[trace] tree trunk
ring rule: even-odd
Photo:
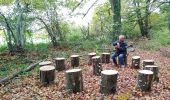
[[[97,55],[95,54],[97,53],[92,52],[94,53],[90,53],[88,54],[89,58],[88,64],[91,65],[92,65],[92,57]]]
[[[96,75],[100,75],[102,70],[102,66],[100,62],[101,62],[100,56],[95,56],[93,57],[92,58],[93,71],[93,74]]]
[[[65,74],[66,78],[66,89],[73,92],[73,93],[80,92],[83,90],[83,85],[82,70],[80,69],[70,69],[72,70],[67,70]]]
[[[148,37],[149,31],[149,22],[148,24],[149,20],[149,10],[150,0],[146,0],[145,14],[144,20],[145,24],[145,36]]]
[[[48,66],[50,65],[46,66],[40,67],[40,81],[44,84],[48,84],[54,82],[55,76],[55,67],[53,66]]]
[[[153,73],[153,81],[157,81],[158,82],[159,81],[158,72],[158,66],[152,65],[146,65],[145,68],[147,70],[151,70]]]
[[[118,75],[118,71],[114,70],[105,70],[101,72],[101,81],[100,88],[100,92],[103,93],[109,94],[117,92],[116,91],[117,81]]]
[[[44,62],[40,62],[39,65],[40,67],[48,65],[52,65],[52,62],[50,61],[42,61]]]
[[[142,61],[143,63],[143,69],[144,69],[146,65],[154,65],[154,60],[144,60]]]
[[[61,71],[65,70],[65,58],[55,58],[56,70]]]
[[[72,55],[71,58],[71,65],[74,69],[74,67],[78,67],[79,65],[79,55]]]
[[[110,63],[110,53],[102,53],[101,57],[102,63]]]
[[[140,56],[133,56],[132,59],[132,68],[139,69],[140,67]]]
[[[142,17],[141,9],[140,4],[138,0],[134,0],[133,3],[136,8],[135,11],[136,12],[137,20],[140,30],[142,36],[145,37],[146,32],[145,29],[145,24]],[[145,21],[147,22],[147,19],[145,18],[146,20]],[[147,16],[146,16],[145,17],[149,17]],[[146,11],[145,10],[145,12],[146,12]],[[147,24],[147,23],[146,23],[146,24]]]
[[[149,70],[141,70],[139,71],[138,80],[138,87],[143,91],[150,91],[151,89],[152,82],[153,76],[153,72]]]
[[[168,28],[170,32],[170,3],[169,1],[169,5],[168,16]]]
[[[111,5],[112,11],[114,15],[113,16],[113,25],[114,23],[113,28],[113,36],[118,36],[121,32],[121,0],[109,0]]]

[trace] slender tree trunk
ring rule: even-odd
[[[170,3],[169,1],[169,5],[168,18],[168,28],[170,32]]]
[[[148,37],[149,31],[149,22],[148,24],[149,20],[149,6],[150,0],[146,0],[146,4],[145,13],[144,22],[145,20],[145,36]]]
[[[113,28],[113,36],[116,36],[114,35],[119,36],[117,35],[121,34],[121,0],[109,0],[111,5],[112,11],[114,15],[113,16],[113,25],[114,23]]]
[[[142,19],[142,13],[141,15],[140,5],[138,0],[134,0],[133,2],[135,7],[136,7],[135,11],[137,16],[137,20],[140,30],[142,36],[145,36],[145,32],[144,23]]]

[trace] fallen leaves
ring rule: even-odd
[[[56,78],[55,83],[47,86],[43,86],[39,81],[39,80],[36,75],[38,74],[37,71],[36,73],[29,76],[25,76],[19,79],[13,81],[12,83],[5,86],[2,85],[0,91],[0,95],[1,99],[31,99],[55,99],[59,100],[66,99],[82,100],[93,99],[101,100],[106,99],[130,99],[142,99],[146,100],[155,99],[163,99],[168,100],[170,97],[170,72],[169,74],[170,68],[170,58],[165,57],[161,55],[159,51],[153,51],[155,52],[149,51],[136,49],[136,51],[132,53],[129,54],[128,59],[128,65],[132,65],[131,64],[131,57],[134,56],[139,55],[141,58],[141,60],[146,59],[154,59],[156,63],[157,66],[159,66],[159,82],[157,83],[153,83],[152,90],[149,92],[143,92],[139,90],[141,89],[136,88],[137,86],[137,80],[138,70],[134,69],[131,69],[130,66],[129,67],[124,69],[120,68],[115,68],[111,63],[102,65],[104,70],[107,69],[112,69],[117,70],[119,74],[117,82],[117,90],[115,94],[106,95],[99,93],[100,87],[101,76],[94,76],[92,72],[92,66],[87,65],[87,61],[80,64],[82,69],[83,69],[83,85],[84,89],[82,92],[74,94],[69,92],[70,91],[65,90],[65,76],[64,71],[62,72],[56,72]]]

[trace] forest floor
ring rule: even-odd
[[[23,74],[9,82],[9,84],[5,84],[0,86],[0,100],[24,100],[33,99],[64,100],[62,99],[71,100],[114,100],[112,99],[121,100],[128,100],[126,99],[134,100],[138,99],[143,100],[170,100],[170,58],[166,57],[162,55],[161,51],[157,50],[158,51],[149,51],[141,49],[135,49],[135,52],[130,52],[128,58],[128,65],[125,69],[114,67],[112,63],[107,64],[103,64],[103,69],[113,69],[118,71],[119,75],[117,85],[117,90],[115,94],[107,95],[101,94],[99,91],[99,86],[101,77],[99,76],[94,76],[92,72],[92,66],[87,65],[88,59],[88,57],[86,56],[81,57],[80,66],[83,70],[83,81],[84,89],[82,92],[74,94],[69,92],[65,90],[65,78],[64,71],[58,72],[56,72],[56,78],[54,84],[50,84],[49,86],[44,86],[40,83],[38,67],[32,71],[28,74]],[[141,60],[148,59],[154,59],[155,63],[155,65],[159,66],[159,81],[158,83],[154,82],[152,88],[153,89],[149,92],[143,92],[137,89],[137,82],[138,70],[130,68],[132,55],[133,56],[138,55],[141,57]],[[68,58],[67,61],[67,69],[70,69],[70,63]]]

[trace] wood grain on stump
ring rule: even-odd
[[[55,67],[54,66],[46,65],[48,66],[44,66],[40,67],[40,81],[43,83],[50,84],[48,83],[54,82],[55,76]]]
[[[83,85],[82,70],[80,69],[69,69],[71,70],[67,70],[65,74],[66,78],[66,89],[73,92],[73,93],[80,92],[83,90]]]
[[[138,87],[143,91],[150,91],[151,89],[153,78],[153,72],[149,70],[141,70],[139,71],[138,80]]]
[[[140,56],[133,56],[132,59],[132,68],[139,69],[140,67]]]
[[[100,75],[102,70],[102,68],[100,56],[96,56],[92,57],[92,59],[93,73],[95,75]]]
[[[100,88],[100,92],[103,93],[109,94],[117,92],[116,91],[117,81],[118,75],[118,71],[114,70],[105,70],[101,72],[101,81]]]
[[[154,60],[150,59],[146,60],[143,60],[143,67],[144,69],[146,65],[154,65]]]
[[[40,67],[48,65],[52,65],[53,63],[50,61],[42,61],[44,62],[40,62],[39,65]]]
[[[158,66],[152,65],[146,65],[145,68],[147,70],[151,70],[153,73],[153,81],[157,81],[157,83],[159,79],[158,74]]]
[[[61,71],[65,70],[65,58],[55,58],[56,70]]]
[[[110,53],[102,53],[101,55],[101,59],[102,63],[110,63]]]
[[[88,54],[89,58],[88,64],[91,65],[92,65],[92,57],[96,56],[96,53],[93,52]]]
[[[71,65],[74,69],[74,67],[78,67],[79,65],[79,55],[71,55]]]

